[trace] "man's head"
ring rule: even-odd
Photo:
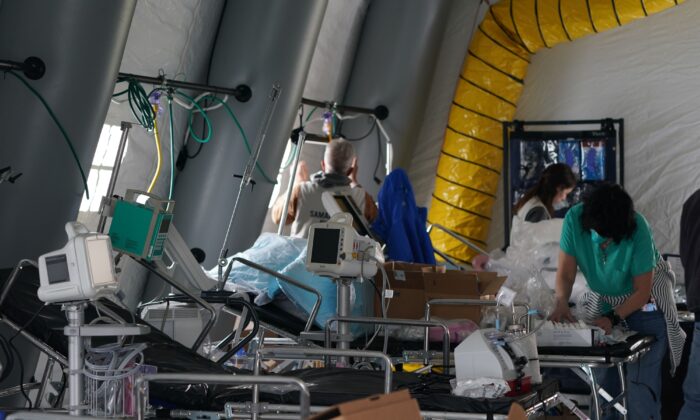
[[[342,139],[335,140],[332,140],[326,147],[324,158],[322,165],[322,170],[326,173],[334,173],[349,176],[355,163],[355,152],[353,146],[349,141]]]

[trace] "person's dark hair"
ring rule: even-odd
[[[517,213],[527,201],[536,196],[540,199],[545,206],[550,216],[554,214],[553,204],[553,200],[559,189],[575,188],[577,181],[575,175],[568,165],[561,163],[557,163],[549,166],[544,170],[537,184],[526,192],[515,205],[513,209],[513,213]]]
[[[633,202],[630,196],[619,184],[607,183],[598,186],[583,197],[583,210],[581,216],[583,230],[595,230],[601,236],[612,239],[617,243],[632,236],[637,227]]]

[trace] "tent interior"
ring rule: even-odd
[[[217,288],[216,272],[222,259],[257,247],[262,233],[290,235],[289,225],[280,228],[272,219],[272,206],[291,190],[299,161],[305,162],[310,174],[321,171],[327,137],[345,137],[355,147],[358,183],[376,200],[390,171],[401,167],[407,174],[418,208],[427,208],[428,223],[443,225],[495,256],[509,244],[510,202],[501,177],[510,166],[504,123],[515,121],[589,121],[578,129],[597,131],[596,120],[624,120],[624,152],[618,145],[617,168],[636,209],[648,222],[659,253],[679,255],[682,204],[700,187],[699,109],[694,88],[699,64],[700,2],[671,0],[614,1],[476,0],[111,0],[0,0],[0,238],[0,276],[9,278],[23,260],[34,260],[66,244],[65,222],[79,221],[91,232],[98,232],[107,193],[124,197],[130,189],[175,202],[172,221],[187,248],[202,251],[197,261],[210,275],[200,289]],[[17,407],[55,407],[69,375],[39,365],[50,359],[16,328],[0,326],[1,389],[27,383],[49,384],[0,394],[0,406]],[[163,284],[144,263],[118,256],[119,305],[144,317],[141,307],[178,291]],[[470,273],[475,251],[441,232],[430,232],[438,262]],[[663,398],[664,418],[676,418],[683,402],[681,387],[688,365],[681,365]],[[478,62],[484,62],[494,74],[475,84],[469,73]],[[38,79],[25,74],[27,57],[37,57],[45,67]],[[498,87],[499,79],[517,80],[517,92]],[[72,415],[94,411],[69,406],[67,395],[62,407]],[[9,346],[17,335],[21,372]],[[291,138],[302,129],[311,138],[294,143]],[[482,98],[502,101],[489,111]],[[0,310],[4,322],[6,293],[3,287]],[[242,99],[230,91],[240,88],[250,95]],[[536,41],[526,41],[525,27],[537,36]],[[551,123],[551,129],[566,130],[566,125]],[[489,130],[472,121],[487,120]],[[485,170],[495,181],[479,178]],[[461,170],[454,161],[471,166]]]

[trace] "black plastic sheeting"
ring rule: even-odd
[[[558,391],[557,381],[550,380],[538,385],[530,392],[520,396],[489,399],[468,398],[451,395],[451,386],[449,382],[453,377],[439,374],[418,375],[409,373],[394,372],[392,390],[408,389],[419,404],[421,410],[494,414],[507,414],[511,404],[516,401],[527,408],[553,395]],[[370,395],[383,393],[384,379],[384,371],[376,371],[347,369],[308,369],[288,373],[287,375],[296,377],[307,383],[311,392],[311,405],[327,406],[366,397]],[[296,389],[284,387],[261,387],[260,401],[277,404],[299,404],[299,394]],[[229,401],[243,402],[252,400],[249,387],[238,387],[217,396],[215,405],[220,408]]]

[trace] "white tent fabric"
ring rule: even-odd
[[[700,64],[700,48],[694,40],[699,36],[700,2],[687,2],[679,6],[620,28],[541,51],[534,55],[527,74],[524,91],[519,101],[516,120],[572,120],[610,118],[625,118],[625,186],[634,200],[636,207],[651,223],[658,249],[663,253],[676,253],[678,248],[680,210],[684,200],[700,186],[700,148],[697,143],[700,136],[700,110],[697,104],[697,69]],[[444,132],[444,125],[453,91],[445,84],[441,93],[434,89],[433,98],[440,96],[427,111],[421,137],[425,142],[417,148],[410,171],[418,202],[428,206],[434,181],[434,171]],[[501,248],[504,239],[502,190],[499,183],[498,200],[494,206],[488,249]],[[452,53],[461,59],[463,54],[453,47]]]
[[[624,118],[626,127],[626,185],[639,209],[652,224],[659,249],[663,252],[677,251],[679,211],[683,200],[700,185],[700,172],[694,169],[694,162],[700,160],[700,148],[694,147],[698,117],[694,102],[695,70],[699,63],[698,48],[692,41],[700,30],[696,24],[700,15],[699,2],[687,2],[680,6],[621,28],[542,51],[533,57],[516,118],[529,120]],[[202,81],[223,1],[183,0],[173,2],[143,0],[138,3],[121,69],[125,72],[154,75],[162,68],[169,76],[183,77],[190,81]],[[480,18],[489,6],[483,1],[455,1],[438,59],[417,146],[407,170],[413,183],[418,204],[428,206],[434,183],[434,174],[450,103],[476,15]],[[349,68],[353,58],[354,44],[369,0],[357,0],[352,2],[331,1],[310,73],[305,95],[317,99],[332,99],[341,92],[347,75],[340,70]],[[154,154],[152,136],[140,128],[134,128],[116,193],[123,193],[126,187],[146,186],[154,170]],[[495,205],[489,244],[492,249],[503,243],[502,205],[500,201]],[[117,124],[122,120],[132,120],[127,104],[111,107],[106,123]],[[176,144],[181,145],[184,133],[184,112],[176,116]],[[160,195],[167,189],[167,170],[161,177],[157,190]],[[306,157],[314,164],[321,155],[310,148]],[[167,139],[167,125],[163,125],[161,134]]]
[[[625,186],[635,202],[636,209],[646,217],[652,226],[657,246],[662,253],[678,252],[679,222],[682,203],[700,184],[700,148],[697,143],[700,132],[700,110],[698,106],[698,86],[697,69],[700,64],[700,48],[696,41],[700,35],[700,2],[687,2],[679,6],[611,31],[591,36],[538,53],[532,59],[525,82],[525,88],[518,104],[517,120],[549,120],[625,118]],[[492,227],[490,246],[495,247],[501,245],[503,233]],[[494,221],[501,221],[502,203],[495,208]]]
[[[180,0],[176,1],[142,0],[137,5],[120,70],[122,72],[156,77],[161,70],[169,77],[197,83],[205,80],[209,56],[224,0]],[[127,187],[146,190],[155,170],[155,149],[153,135],[135,123],[129,139],[129,147],[124,159],[115,193],[123,195]],[[119,125],[121,121],[134,121],[128,103],[110,106],[105,124]],[[186,125],[186,111],[174,105],[176,156],[183,142]],[[169,178],[169,166],[164,160],[161,175],[153,193],[167,197]],[[158,121],[162,144],[167,144],[169,136],[167,108],[163,108]],[[119,84],[115,90],[122,90],[126,84]],[[167,153],[162,157],[167,158]]]

